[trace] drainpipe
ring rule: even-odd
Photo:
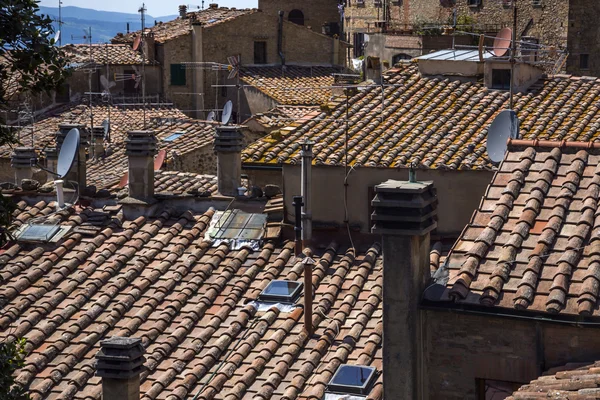
[[[293,204],[295,212],[295,229],[294,227],[295,235],[295,254],[298,258],[302,253],[303,247],[301,238],[302,226],[301,210],[303,205],[304,205],[302,196],[293,196]]]
[[[279,18],[278,31],[278,35],[277,48],[278,54],[281,60],[281,65],[285,67],[285,56],[282,49],[283,43],[283,23],[284,11],[279,10],[281,11],[278,12]]]
[[[301,216],[302,218],[302,241],[304,246],[307,246],[312,237],[312,225],[311,194],[312,178],[311,167],[313,154],[312,149],[313,143],[307,140],[302,145],[301,155],[302,159],[301,184],[301,193],[304,203]]]
[[[312,271],[316,261],[309,257],[305,257],[302,262],[304,266],[304,325],[308,336],[311,337],[314,332],[312,321],[313,301]]]

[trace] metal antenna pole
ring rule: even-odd
[[[94,123],[92,107],[92,74],[94,70],[92,66],[93,60],[93,56],[92,51],[93,53],[92,40],[92,29],[90,25],[89,29],[88,40],[89,40],[90,68],[88,76],[89,92],[89,97],[90,119],[90,130],[93,129]]]
[[[59,46],[62,46],[62,14],[61,12],[62,0],[59,0],[59,18],[58,22],[59,28],[59,36],[58,38],[59,42]]]
[[[513,23],[512,38],[511,51],[510,62],[511,66],[510,85],[510,92],[509,109],[513,109],[514,101],[513,96],[514,98],[514,74],[516,59],[516,41],[517,19],[517,9],[516,4],[517,0],[512,0],[513,10]]]
[[[142,89],[143,113],[143,118],[144,130],[146,127],[146,108],[145,73],[145,50],[144,46],[145,42],[144,37],[145,39],[145,4],[143,3],[139,11],[141,12],[141,39],[140,43],[142,56]]]

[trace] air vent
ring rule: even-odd
[[[303,288],[303,284],[295,281],[279,280],[272,280],[269,284],[259,295],[259,300],[267,302],[284,303],[293,303],[297,300],[301,293]]]
[[[357,365],[350,365],[344,364],[339,366],[336,372],[328,384],[327,387],[329,391],[337,393],[366,395],[370,390],[377,376],[376,368],[367,366]]]

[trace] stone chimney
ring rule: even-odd
[[[129,193],[129,197],[140,200],[149,200],[154,198],[154,156],[157,152],[157,141],[153,131],[129,131],[127,139],[125,140],[126,150],[126,155],[128,156],[129,172],[128,182]]]
[[[57,171],[58,152],[56,148],[47,148],[44,150],[46,162],[46,169],[55,172]],[[52,175],[48,174],[48,180],[51,181],[55,179],[55,175]]]
[[[95,126],[92,130],[93,147],[92,149],[94,158],[98,158],[104,156],[104,136],[105,134],[103,126]]]
[[[372,216],[373,226],[371,232],[382,236],[384,278],[383,283],[383,365],[384,399],[414,399],[425,398],[422,372],[424,368],[421,350],[422,346],[421,318],[418,307],[422,293],[430,279],[429,263],[430,239],[429,232],[437,227],[437,196],[432,182],[417,182],[415,176],[411,173],[411,181],[398,181],[390,180],[375,187],[375,196],[372,202],[374,210]]]
[[[185,19],[186,18],[187,10],[187,6],[185,5],[180,5],[179,8],[179,15],[181,19]]]
[[[382,67],[380,59],[378,57],[374,57],[368,56],[365,65],[365,80],[372,80],[376,84],[382,84]]]
[[[23,179],[31,179],[33,175],[33,167],[37,160],[37,156],[35,151],[33,147],[15,147],[11,155],[11,166],[14,170],[15,174],[15,184],[20,187]]]
[[[99,351],[96,355],[97,363],[96,367],[97,369],[96,375],[102,378],[102,398],[106,400],[140,400],[140,373],[144,370],[143,363],[145,362],[144,353],[144,349],[139,338],[112,337],[101,342],[101,347]]]
[[[71,169],[67,175],[63,178],[64,180],[77,183],[80,191],[86,188],[86,161],[86,150],[89,145],[90,134],[83,124],[64,124],[59,124],[59,131],[56,136],[57,146],[58,153],[59,153],[65,138],[71,129],[78,128],[80,135],[80,143],[76,158]]]
[[[241,183],[241,160],[242,140],[243,136],[238,126],[217,126],[217,134],[214,144],[214,149],[217,156],[217,180],[218,190],[220,194],[228,196],[237,196],[237,189]]]

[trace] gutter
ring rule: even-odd
[[[242,162],[242,169],[247,170],[265,170],[278,171],[282,171],[283,169],[282,165],[263,165],[243,164]]]

